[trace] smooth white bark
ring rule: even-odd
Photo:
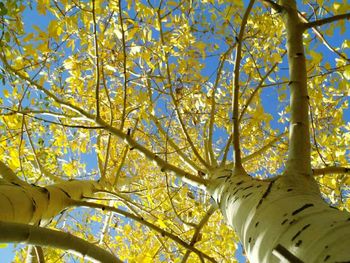
[[[248,259],[253,263],[265,263],[281,262],[281,260],[272,253],[278,254],[275,247],[281,246],[289,252],[283,257],[293,256],[307,263],[318,262],[350,262],[350,214],[330,207],[322,200],[315,184],[312,180],[306,180],[303,184],[297,183],[285,176],[279,177],[273,181],[258,181],[247,175],[242,174],[229,177],[223,177],[217,180],[208,190],[219,205],[221,211],[228,223],[235,230],[245,249]]]

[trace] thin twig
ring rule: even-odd
[[[325,160],[319,148],[316,136],[316,129],[314,121],[313,110],[311,106],[310,101],[309,102],[309,106],[310,118],[312,131],[312,135],[314,142],[315,147],[318,154],[321,160],[325,166],[329,166],[328,165]]]
[[[276,68],[278,66],[279,62],[276,62],[265,75],[261,79],[259,83],[254,90],[243,107],[242,111],[239,117],[239,120],[238,120],[240,123],[248,107],[257,93],[263,86],[262,86],[264,82],[268,77]],[[288,51],[284,51],[282,55],[280,56],[283,58],[287,52]]]

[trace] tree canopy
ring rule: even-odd
[[[129,262],[235,262],[239,239],[233,230],[228,226],[211,198],[203,189],[213,177],[212,170],[231,170],[239,160],[247,173],[258,179],[272,178],[284,172],[288,155],[288,126],[291,116],[289,102],[290,98],[286,44],[286,28],[279,11],[279,4],[271,1],[184,0],[180,1],[144,0],[136,1],[100,0],[20,1],[10,0],[0,3],[1,41],[0,47],[2,89],[0,119],[0,171],[4,180],[20,185],[24,182],[41,187],[58,184],[63,188],[70,182],[86,182],[87,186],[51,220],[28,221],[29,223],[70,233],[102,248]],[[350,211],[350,178],[348,174],[350,131],[348,104],[350,71],[349,13],[350,6],[347,2],[314,0],[298,3],[300,22],[305,24],[304,39],[310,119],[311,165],[324,199],[337,209]],[[49,246],[43,253],[48,263],[76,256]],[[25,246],[15,253],[18,261],[30,256]],[[70,198],[77,184],[65,191]],[[87,189],[93,184],[94,190]]]

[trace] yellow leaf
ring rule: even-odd
[[[277,53],[273,53],[271,56],[271,62],[274,63],[280,63],[282,60],[281,55]]]
[[[158,218],[157,223],[158,223],[160,227],[164,228],[168,227],[167,226],[163,220],[159,219]]]
[[[9,98],[9,91],[6,89],[5,90],[4,88],[3,93],[6,98]]]

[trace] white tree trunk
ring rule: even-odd
[[[311,179],[303,183],[290,180],[285,176],[279,177],[275,180],[269,182],[256,180],[245,174],[218,179],[208,190],[219,206],[229,225],[233,227],[244,247],[248,258],[252,263],[297,262],[317,263],[322,262],[350,262],[350,214],[333,208],[326,204],[321,198],[315,183]]]
[[[0,185],[0,242],[18,242],[41,246],[49,246],[67,250],[85,259],[89,259],[90,261],[107,263],[114,262],[123,262],[107,251],[82,239],[67,233],[39,227],[41,225],[45,225],[55,216],[65,209],[73,205],[73,200],[81,200],[85,197],[89,197],[93,196],[94,191],[100,188],[97,182],[93,181],[83,181],[73,180],[43,187],[28,184],[21,181],[11,183],[1,180]]]
[[[70,206],[71,202],[71,199],[80,200],[85,196],[86,197],[92,196],[93,190],[97,188],[98,184],[94,181],[80,181],[74,180],[43,187],[35,186],[25,183],[21,184],[13,183],[9,183],[5,181],[0,181],[0,221],[23,223],[40,225],[44,225],[63,210]]]
[[[303,43],[303,26],[299,19],[295,0],[280,0],[281,10],[287,33],[287,45],[290,79],[289,85],[290,91],[291,117],[289,135],[289,149],[285,172],[282,176],[266,181],[255,180],[243,171],[217,171],[218,178],[207,190],[216,201],[228,223],[233,227],[242,243],[251,263],[296,262],[318,263],[323,262],[350,262],[350,213],[331,208],[322,198],[311,172],[309,123],[308,108],[307,76]]]

